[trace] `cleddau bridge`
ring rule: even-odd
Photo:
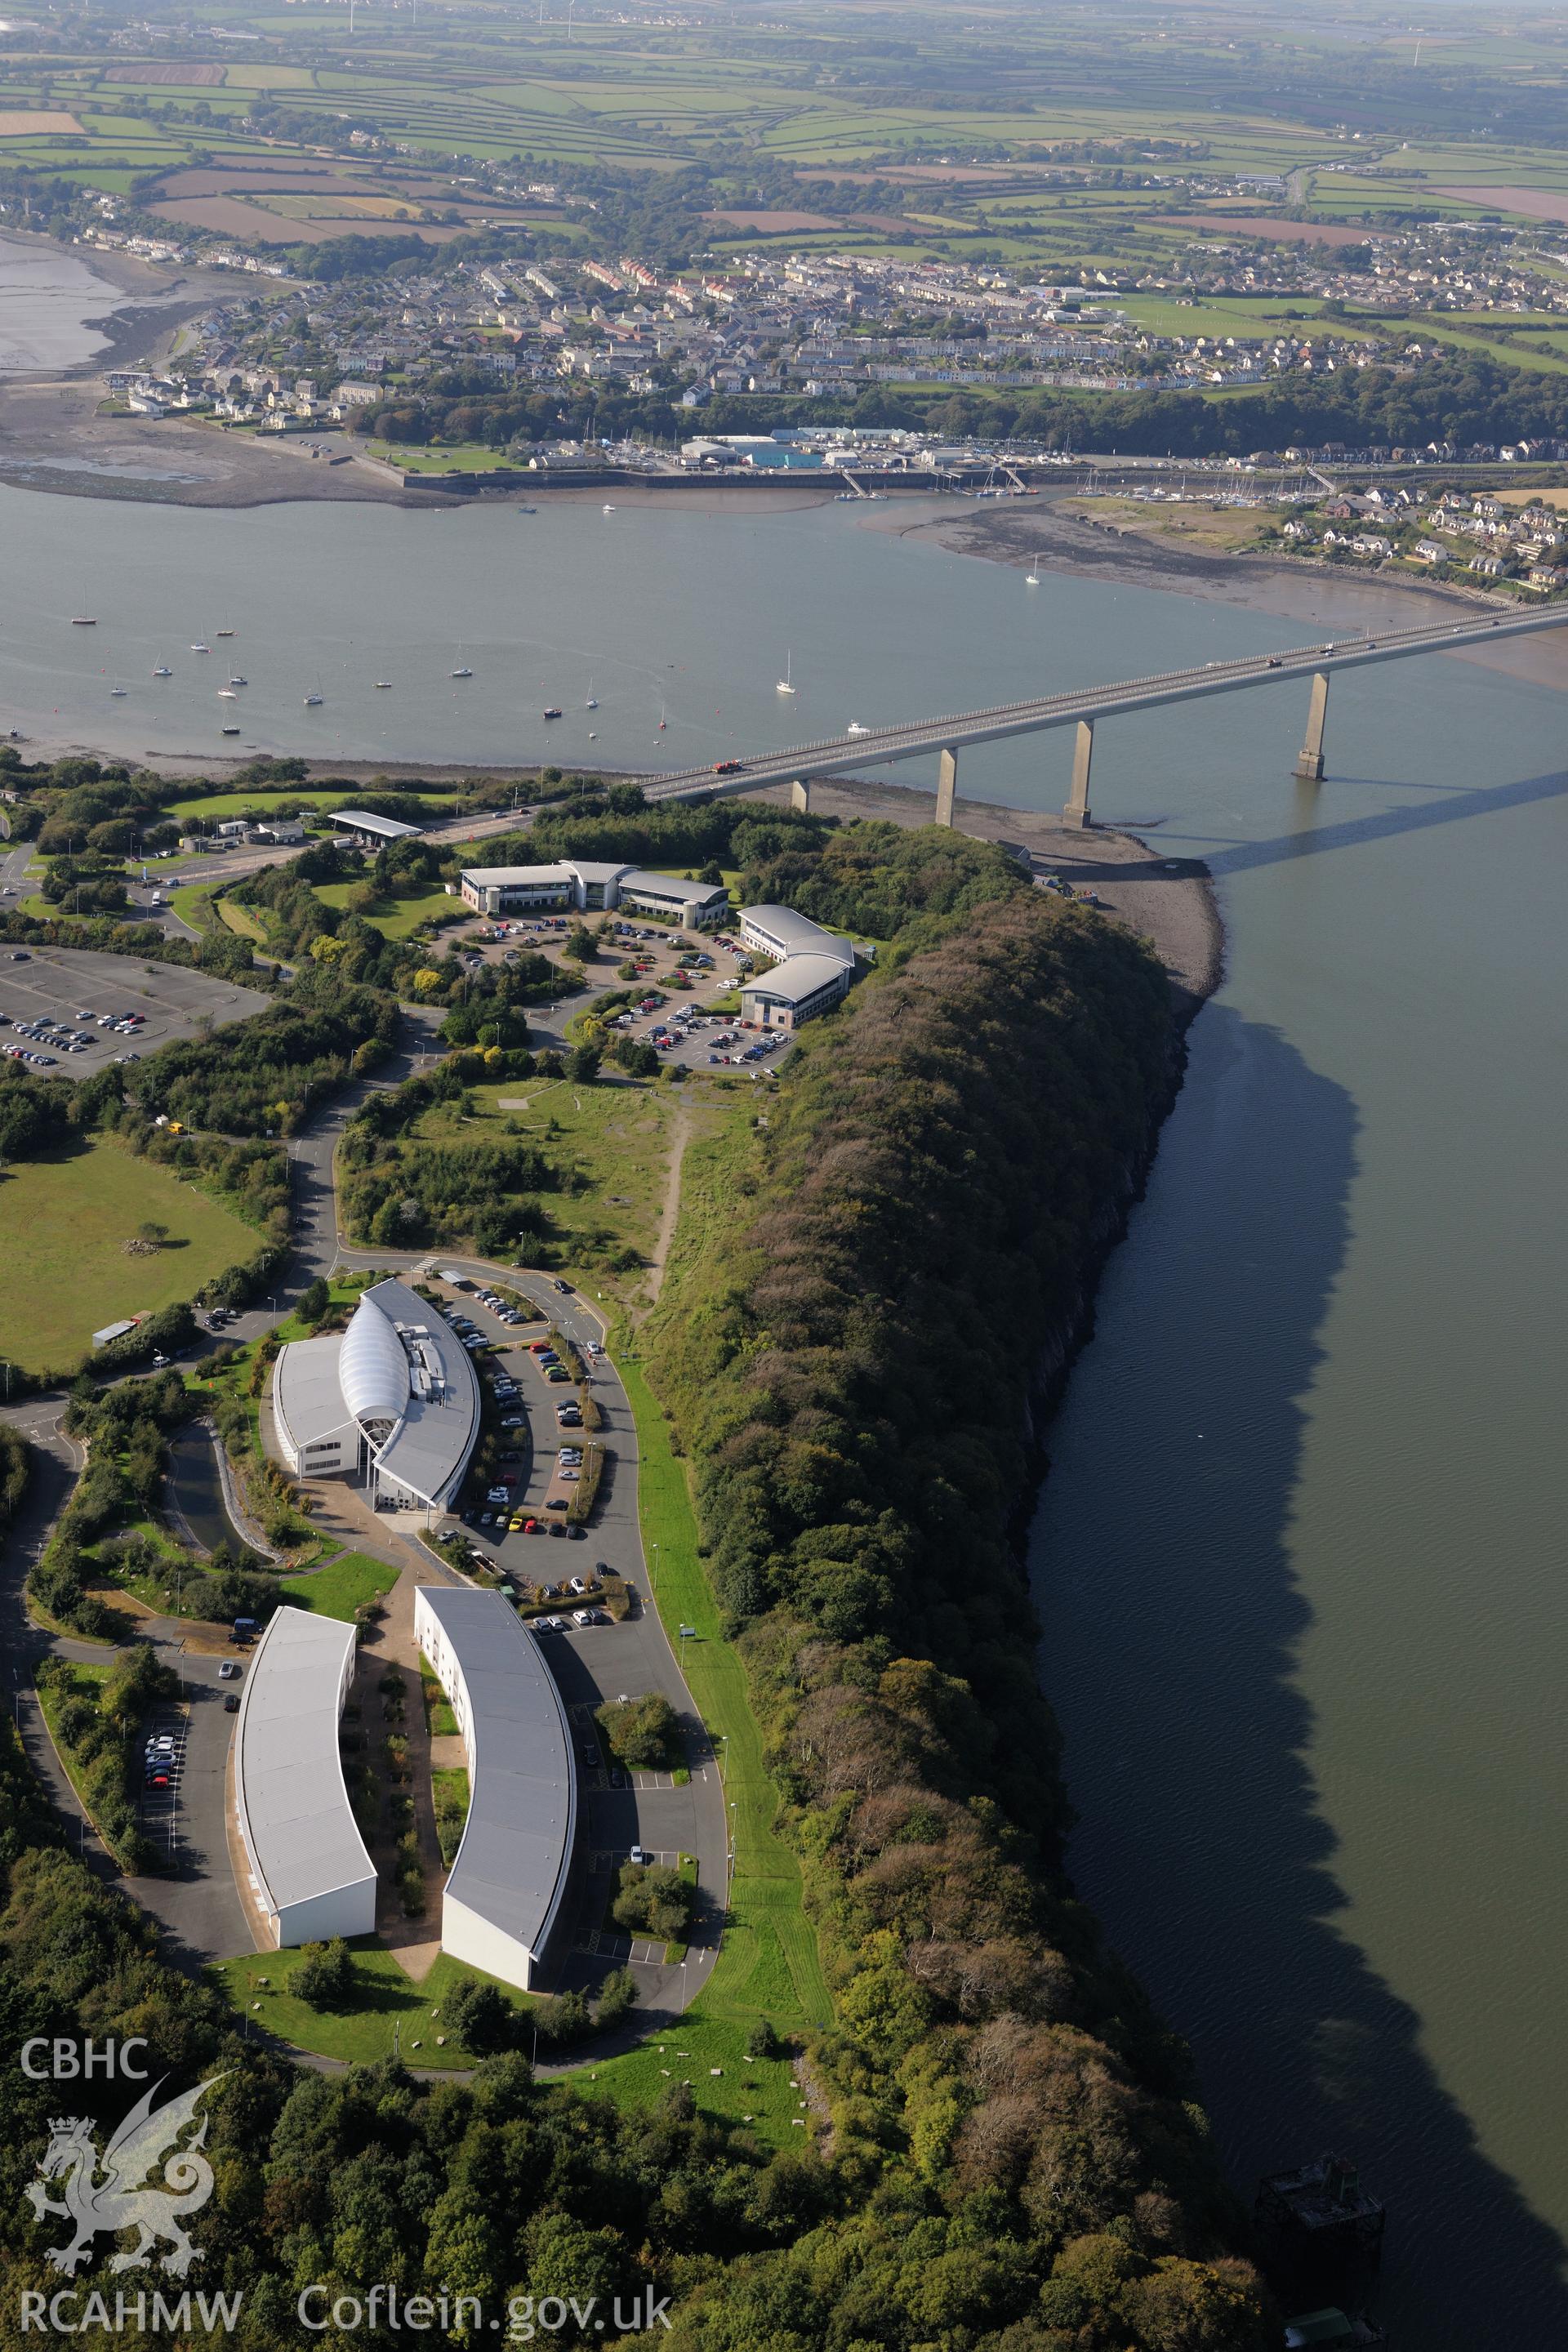
[[[1568,606],[1519,616],[1509,614],[1351,637],[889,727],[869,729],[712,767],[647,776],[644,786],[649,801],[676,800],[784,782],[793,785],[797,804],[805,805],[811,780],[934,754],[938,762],[937,824],[953,824],[959,751],[964,747],[1065,727],[1076,728],[1071,788],[1063,814],[1069,826],[1090,824],[1089,792],[1095,727],[1101,719],[1245,689],[1303,680],[1310,683],[1305,737],[1293,773],[1308,782],[1322,779],[1330,679],[1334,673],[1568,626]]]

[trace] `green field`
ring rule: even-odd
[[[302,1948],[248,1955],[211,1964],[208,1972],[235,2007],[260,2030],[321,2055],[365,2064],[392,2056],[395,2044],[406,2063],[421,2068],[467,2068],[475,2060],[452,2039],[440,2047],[441,2021],[434,2013],[459,1982],[495,1981],[442,1953],[421,1985],[415,1985],[392,1953],[371,1937],[353,1939],[357,2006],[342,2013],[317,2011],[289,1990],[290,1980],[304,1956]],[[521,2010],[529,2005],[509,1987],[501,1987]]]
[[[465,911],[461,901],[447,894],[440,884],[413,890],[409,895],[379,901],[366,919],[388,940],[403,940],[411,936],[421,924],[437,916],[461,916]],[[363,885],[359,882],[314,885],[316,897],[324,904],[342,910]]]
[[[259,1237],[241,1219],[189,1183],[111,1140],[102,1140],[76,1154],[14,1164],[0,1173],[0,1228],[5,1234],[5,1276],[0,1289],[0,1354],[30,1370],[68,1365],[88,1349],[93,1329],[187,1299],[217,1272],[256,1255]],[[127,1255],[123,1244],[143,1222],[167,1225],[169,1239],[156,1255]]]
[[[540,1195],[558,1230],[553,1249],[563,1267],[593,1291],[618,1293],[637,1285],[637,1276],[607,1273],[605,1260],[625,1247],[647,1258],[658,1234],[675,1105],[655,1082],[606,1077],[591,1086],[564,1081],[511,1081],[470,1089],[477,1114],[470,1118],[451,1106],[435,1106],[416,1123],[417,1136],[488,1142],[511,1132],[522,1134],[563,1171],[580,1171],[584,1190],[558,1189]],[[500,1110],[501,1102],[528,1104],[526,1109]]]
[[[760,1729],[752,1714],[741,1658],[721,1636],[719,1613],[698,1555],[696,1525],[682,1463],[671,1450],[668,1428],[637,1360],[616,1356],[637,1421],[639,1449],[638,1501],[646,1558],[655,1562],[655,1601],[695,1700],[720,1752],[736,1855],[723,1948],[693,2011],[716,2021],[766,2018],[783,2033],[826,2025],[832,2013],[813,1930],[804,1913],[799,1860],[773,1827],[779,1798],[765,1769]],[[696,1639],[681,1640],[681,1624],[696,1628]]]
[[[352,1622],[360,1608],[384,1597],[395,1582],[399,1571],[394,1567],[358,1551],[347,1551],[326,1562],[321,1569],[285,1580],[281,1588],[286,1601],[322,1615]]]

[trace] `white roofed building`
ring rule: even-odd
[[[287,1606],[273,1613],[248,1664],[237,1725],[234,1773],[235,1819],[248,1867],[252,1906],[263,1913],[278,1948],[374,1931],[377,1878],[352,1811],[341,1759],[338,1724],[354,1669],[355,1626]]]
[[[570,1726],[564,1704],[537,1641],[501,1594],[470,1588],[419,1586],[415,1594],[415,1635],[453,1707],[467,1755],[470,1784],[469,1815],[443,1895],[442,1949],[506,1982],[527,1990],[552,1966],[573,1930],[577,1858],[578,1805]]]
[[[611,911],[625,905],[676,922],[683,929],[703,928],[726,919],[729,896],[723,884],[707,884],[623,865],[570,860],[545,866],[478,867],[463,871],[460,888],[465,902],[479,912],[495,917],[536,908],[565,908],[584,912]]]
[[[417,836],[425,830],[422,826],[353,809],[344,809],[333,813],[326,821],[365,845],[376,848],[385,847],[398,841]]]
[[[742,1016],[764,1028],[791,1028],[832,1008],[847,995],[854,977],[856,958],[853,944],[791,908],[773,904],[742,908],[740,918],[741,939],[748,950],[773,960],[772,968],[742,982]]]
[[[452,1507],[479,1431],[479,1386],[469,1357],[443,1317],[404,1283],[388,1279],[363,1294],[345,1333],[286,1344],[278,1358],[272,1388],[273,1419],[279,1449],[294,1476],[343,1475],[363,1480],[378,1507],[416,1509],[430,1518]]]

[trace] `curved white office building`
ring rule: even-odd
[[[339,1747],[339,1721],[355,1665],[355,1627],[289,1606],[272,1615],[247,1665],[237,1726],[234,1769],[235,1818],[247,1860],[253,1906],[263,1913],[277,1948],[374,1931],[377,1878],[351,1808]]]
[[[752,954],[772,959],[773,968],[742,982],[743,1016],[763,1028],[793,1028],[843,1001],[854,978],[856,957],[852,943],[788,907],[762,904],[741,910],[740,926],[742,943]]]
[[[363,1480],[378,1507],[419,1510],[428,1520],[452,1507],[479,1431],[479,1390],[472,1362],[445,1318],[405,1284],[388,1279],[363,1294],[345,1333],[289,1343],[279,1352],[273,1382],[273,1415],[279,1448],[292,1475],[303,1478],[342,1475]]]
[[[470,1783],[469,1816],[445,1888],[441,1948],[493,1976],[526,1990],[557,1956],[571,1929],[576,1859],[577,1795],[569,1722],[563,1699],[535,1639],[500,1594],[471,1588],[420,1586],[415,1595],[415,1635],[453,1707],[466,1748]]]

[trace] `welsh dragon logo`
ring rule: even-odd
[[[172,2246],[159,2265],[167,2273],[182,2278],[205,2250],[193,2244],[180,2219],[205,2204],[214,2186],[213,2168],[202,2153],[208,2124],[205,2115],[189,2146],[178,2147],[180,2134],[193,2119],[201,2098],[225,2076],[216,2076],[153,2111],[152,2102],[162,2083],[153,2084],[123,2119],[100,2158],[89,2117],[51,2118],[49,2145],[37,2168],[42,2179],[29,2183],[25,2192],[37,2218],[58,2215],[75,2224],[72,2242],[47,2251],[47,2259],[57,2271],[71,2275],[89,2258],[96,2235],[136,2230],[137,2243],[114,2254],[109,2265],[112,2273],[150,2265],[150,2250],[162,2239]],[[51,2200],[43,2184],[65,2177],[64,2201]],[[144,2185],[147,2176],[163,2158],[162,2186]]]

